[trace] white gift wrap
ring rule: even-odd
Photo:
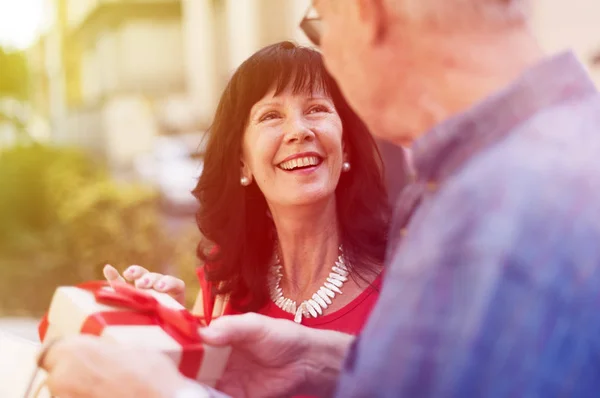
[[[22,338],[9,333],[0,331],[0,397],[5,398],[23,398],[32,379],[36,375],[32,386],[35,391],[39,385],[44,382],[45,376],[44,372],[40,372],[36,374],[37,364],[37,358],[40,348],[40,344]],[[36,398],[50,398],[49,392],[43,387]]]
[[[118,311],[132,312],[130,309],[109,306],[97,303],[92,292],[75,287],[59,287],[54,294],[48,314],[48,320],[49,326],[45,338],[62,337],[80,334],[83,324],[90,315],[101,312]],[[107,325],[101,333],[100,337],[131,347],[149,348],[161,351],[169,357],[179,366],[184,348],[158,325]],[[225,369],[230,352],[230,347],[216,347],[203,344],[204,352],[201,365],[195,379],[210,386],[214,386]],[[161,305],[176,309],[183,309],[185,308],[169,295],[152,291],[145,291],[157,299]]]

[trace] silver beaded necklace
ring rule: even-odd
[[[327,307],[332,304],[332,299],[338,294],[342,294],[342,289],[344,282],[347,282],[349,273],[344,260],[342,246],[340,246],[338,257],[323,285],[314,293],[310,299],[303,301],[299,306],[294,300],[284,297],[280,283],[283,276],[281,261],[276,253],[274,265],[271,268],[268,278],[271,299],[279,308],[286,312],[293,314],[295,323],[301,323],[303,318],[316,317],[320,316]]]

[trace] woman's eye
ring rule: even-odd
[[[325,106],[321,105],[317,105],[315,106],[314,106],[309,109],[309,113],[314,113],[329,112],[329,109]]]
[[[274,119],[278,117],[278,114],[275,112],[269,112],[265,114],[258,120],[261,122],[270,120]]]

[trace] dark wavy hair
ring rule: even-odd
[[[229,294],[232,307],[240,311],[255,311],[261,308],[269,298],[267,283],[268,268],[275,248],[276,233],[272,219],[268,215],[267,201],[255,183],[243,188],[240,183],[240,162],[243,137],[251,107],[275,86],[275,96],[291,85],[293,93],[310,92],[318,87],[331,97],[343,124],[343,138],[352,166],[350,171],[341,175],[336,191],[337,217],[346,261],[352,275],[365,279],[366,273],[380,270],[385,256],[390,210],[383,178],[383,165],[375,142],[366,127],[344,99],[336,83],[326,70],[321,54],[314,49],[298,46],[291,42],[281,42],[262,49],[245,61],[236,71],[223,92],[209,133],[203,171],[198,183],[193,192],[199,203],[196,221],[203,238],[198,246],[197,255],[205,265],[205,276],[214,288],[212,294]]]

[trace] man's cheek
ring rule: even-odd
[[[337,78],[338,65],[340,65],[340,58],[341,54],[339,44],[338,46],[328,41],[323,40],[321,48],[322,49],[325,65],[329,72],[336,78]]]

